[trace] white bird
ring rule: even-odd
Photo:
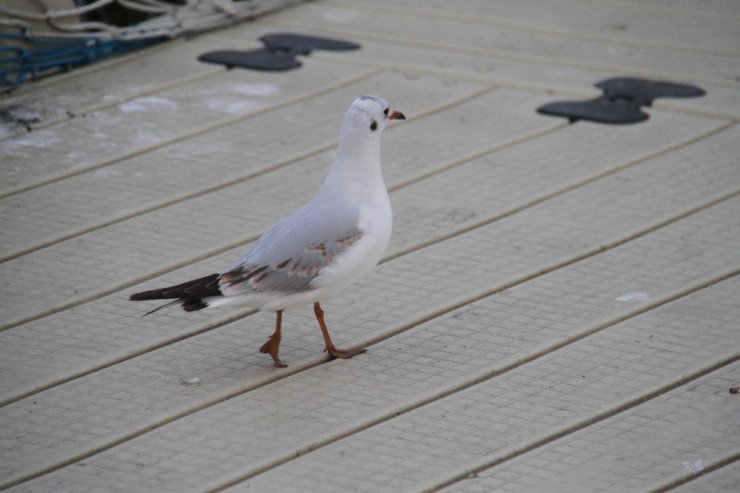
[[[390,240],[392,225],[392,211],[381,168],[381,137],[389,121],[406,118],[401,112],[391,110],[387,102],[377,96],[361,96],[353,102],[344,116],[333,163],[317,193],[310,201],[275,224],[234,264],[219,274],[214,274],[169,287],[132,294],[130,300],[174,299],[173,303],[180,302],[185,312],[220,306],[231,305],[276,311],[276,330],[259,351],[271,355],[276,367],[285,367],[279,357],[282,315],[284,309],[312,303],[329,354],[334,358],[349,358],[366,351],[362,349],[341,350],[333,346],[319,302],[338,294],[379,262]]]

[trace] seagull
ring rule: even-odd
[[[389,243],[392,226],[392,210],[381,168],[381,137],[388,122],[405,118],[404,114],[390,109],[386,100],[367,94],[354,100],[344,116],[333,162],[318,191],[310,201],[278,222],[262,235],[244,255],[221,273],[213,274],[173,286],[131,294],[130,301],[174,299],[144,315],[178,302],[186,312],[221,306],[232,305],[276,312],[275,333],[260,347],[260,352],[269,354],[278,368],[285,367],[279,356],[283,310],[312,303],[324,341],[326,350],[332,358],[348,359],[367,350],[363,349],[337,349],[330,337],[320,302],[343,292],[349,285],[368,272],[379,262]]]

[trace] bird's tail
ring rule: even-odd
[[[196,279],[177,285],[135,293],[130,295],[129,299],[135,301],[166,299],[174,299],[174,301],[158,307],[144,315],[145,316],[174,303],[180,302],[186,311],[192,311],[201,310],[209,305],[202,300],[206,297],[222,296],[219,286],[220,274],[213,274],[211,275]]]
[[[129,299],[134,301],[164,299],[177,299],[198,298],[212,296],[222,296],[219,286],[219,274],[213,274],[211,275],[196,279],[177,285],[131,294]]]

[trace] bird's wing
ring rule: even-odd
[[[350,246],[362,238],[363,234],[358,228],[347,232],[335,239],[305,246],[301,251],[297,251],[292,255],[276,263],[260,265],[252,263],[240,265],[220,275],[219,284],[221,292],[227,296],[252,292],[273,292],[292,293],[311,290],[310,282],[319,275],[323,269],[329,265]]]
[[[278,223],[261,237],[248,253],[234,265],[219,277],[219,287],[224,295],[229,296],[254,292],[273,292],[292,293],[310,290],[312,280],[352,245],[361,239],[364,233],[358,226],[358,213],[353,210],[318,210],[310,205],[299,209]],[[330,213],[331,221],[325,220]]]

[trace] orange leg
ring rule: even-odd
[[[326,325],[324,319],[324,313],[320,306],[319,302],[314,303],[314,312],[320,327],[325,342],[326,350],[333,358],[348,359],[356,355],[366,352],[366,349],[346,350],[337,349],[332,342]]]
[[[274,361],[274,366],[278,368],[283,368],[288,366],[282,363],[279,357],[279,348],[281,340],[282,309],[276,312],[276,327],[274,332],[268,340],[260,348],[259,352],[270,354]]]

